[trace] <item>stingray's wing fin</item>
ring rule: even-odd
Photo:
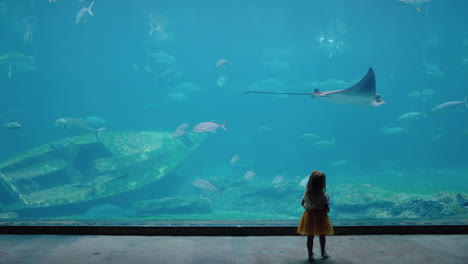
[[[370,97],[375,98],[376,94],[375,74],[372,68],[369,68],[369,70],[367,74],[357,83],[353,86],[349,88],[342,91],[342,93],[345,93],[351,96],[368,97]]]

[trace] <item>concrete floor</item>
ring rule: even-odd
[[[135,263],[140,264],[153,263],[307,263],[306,256],[305,237],[297,236],[230,237],[202,237],[162,236],[149,237],[139,236],[68,236],[46,235],[0,235],[0,263],[26,263],[43,264],[65,263],[69,264],[78,263],[82,264],[91,263]],[[327,249],[332,257],[324,261],[317,259],[314,263],[341,263],[345,264],[386,263],[425,263],[464,264],[468,263],[468,235],[376,235],[374,236],[331,236],[327,238]],[[314,248],[315,255],[319,255],[318,241],[315,241]]]

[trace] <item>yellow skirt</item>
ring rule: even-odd
[[[327,213],[321,210],[312,210],[310,211],[304,211],[300,220],[297,230],[298,234],[311,236],[314,235],[333,235],[334,231]]]

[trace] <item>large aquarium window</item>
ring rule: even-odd
[[[304,211],[300,201],[312,170],[322,170],[327,176],[326,190],[331,200],[329,216],[335,223],[365,219],[382,222],[408,218],[425,224],[428,218],[449,223],[468,219],[468,15],[468,2],[453,0],[414,0],[232,1],[142,0],[138,1],[68,0],[0,0],[0,221],[20,223],[44,219],[59,221],[118,220],[122,222],[143,221],[225,221],[259,223],[274,221],[296,222]]]

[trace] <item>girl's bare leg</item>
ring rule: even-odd
[[[319,239],[320,241],[321,252],[324,252],[326,247],[326,236],[324,235],[320,235]]]
[[[309,257],[313,256],[313,242],[314,236],[307,236],[307,245],[308,255]]]
[[[321,253],[322,259],[325,259],[329,257],[329,255],[326,251],[325,248],[326,250],[326,236],[324,235],[320,235],[319,239],[320,241]]]

